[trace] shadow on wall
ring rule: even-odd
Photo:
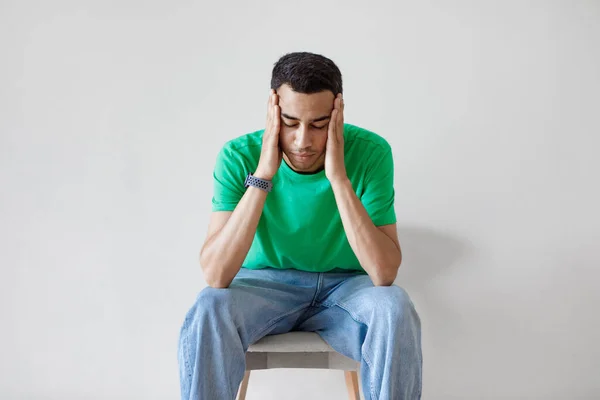
[[[448,275],[453,268],[460,268],[460,261],[469,253],[470,247],[468,243],[446,233],[439,232],[429,228],[400,226],[397,231],[403,255],[403,260],[395,283],[401,286],[409,286],[415,290],[420,290],[439,275]]]
[[[453,295],[447,291],[442,290],[446,282],[452,281],[452,276],[456,275],[458,279],[465,274],[464,267],[468,258],[473,256],[475,249],[471,242],[465,238],[454,237],[450,234],[423,227],[411,227],[403,226],[398,228],[398,233],[403,255],[403,260],[395,284],[406,289],[413,300],[424,324],[423,329],[428,332],[443,332],[444,343],[436,343],[433,337],[431,345],[447,346],[455,340],[467,334],[468,322],[464,313],[453,301]]]

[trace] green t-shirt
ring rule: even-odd
[[[273,180],[273,190],[268,194],[252,245],[243,264],[244,268],[255,269],[269,267],[283,269],[295,269],[313,272],[323,272],[343,270],[356,270],[364,272],[347,240],[332,189],[324,170],[313,174],[300,174],[291,169],[283,159],[281,165]],[[355,192],[376,226],[396,223],[394,205],[394,173],[392,152],[389,143],[377,134],[353,125],[344,124],[344,149],[347,174]],[[212,211],[233,211],[245,192],[244,182],[247,174],[255,171],[261,152],[263,129],[237,138],[226,143],[218,155],[214,173],[214,195],[212,201]]]

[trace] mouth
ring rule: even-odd
[[[306,159],[310,158],[314,156],[314,153],[292,153],[292,155],[296,158],[302,159]]]

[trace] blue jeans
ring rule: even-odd
[[[422,364],[420,319],[406,291],[397,286],[374,286],[369,276],[358,272],[339,272],[318,273],[295,270],[264,269],[252,270],[242,268],[228,288],[218,289],[207,287],[201,291],[186,316],[180,332],[178,355],[180,374],[181,398],[187,400],[234,400],[245,371],[245,353],[250,345],[265,336],[293,331],[315,331],[336,351],[359,362],[363,393],[366,400],[401,399],[411,400],[420,399],[422,382]]]

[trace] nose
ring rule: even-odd
[[[299,126],[295,133],[295,137],[294,144],[297,149],[305,149],[310,147],[311,145],[311,140],[310,133],[306,127],[300,126]]]

